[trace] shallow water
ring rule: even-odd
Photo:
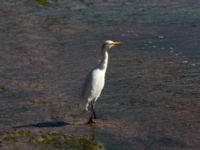
[[[200,8],[199,1],[191,0],[192,1],[180,0],[175,1],[167,0],[160,1],[154,0],[143,1],[133,0],[118,1],[108,0],[98,0],[94,1],[84,0],[76,1],[54,0],[30,0],[12,1],[2,0],[0,8],[0,91],[0,149],[7,149],[66,149],[106,149],[110,150],[133,149],[199,149],[200,123],[199,117],[200,81],[200,40]],[[110,52],[110,59],[105,88],[97,104],[96,112],[99,118],[96,125],[90,126],[84,124],[90,115],[82,112],[79,108],[81,101],[79,97],[82,83],[88,71],[96,64],[99,57],[99,47],[104,39],[110,39],[125,42],[122,46],[113,48]]]

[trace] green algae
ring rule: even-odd
[[[13,143],[17,142],[17,139],[15,134],[10,134],[6,136],[3,138],[3,141],[10,142],[8,143]]]
[[[55,4],[59,1],[57,0],[35,0],[35,1],[38,5],[47,6],[49,4]]]
[[[66,145],[70,145],[72,148],[77,149],[89,150],[93,150],[94,148],[99,149],[97,148],[101,149],[105,149],[103,145],[97,141],[93,140],[90,140],[88,137],[82,136],[78,137],[69,137],[65,138],[65,143]]]
[[[32,131],[30,130],[24,130],[26,129],[17,131],[17,133],[16,134],[20,136],[24,136],[28,137],[32,136]]]
[[[35,0],[37,4],[42,5],[47,5],[48,3],[48,1],[46,0]]]
[[[61,147],[62,145],[61,140],[58,138],[50,136],[38,136],[34,138],[33,137],[32,142],[40,144],[50,145],[56,147]]]
[[[54,131],[42,130],[32,131],[28,129],[22,129],[11,132],[9,132],[2,134],[3,138],[1,139],[0,140],[1,143],[5,143],[15,145],[22,142],[28,145],[37,145],[43,147],[49,147],[49,146],[53,148],[60,148],[84,150],[91,150],[96,149],[98,150],[105,149],[103,144],[97,141],[92,139],[92,141],[89,137],[85,136],[68,136],[63,133],[60,131]]]

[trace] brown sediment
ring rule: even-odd
[[[48,4],[22,0],[16,2],[3,0],[0,19],[1,25],[0,31],[1,35],[0,42],[0,127],[0,149],[19,149],[24,150],[34,148],[58,149],[84,147],[89,148],[95,145],[99,145],[103,148],[118,150],[119,149],[199,149],[199,100],[200,95],[199,49],[199,2],[193,1],[161,1],[151,0],[142,2],[125,0],[117,3],[113,0],[92,2],[86,1],[56,1],[45,0]],[[80,89],[85,75],[97,62],[101,42],[107,39],[123,41],[124,45],[110,51],[110,61],[107,74],[105,89],[97,102],[96,110],[97,118],[95,126],[85,125],[89,114],[81,112],[78,105],[82,102],[79,97]],[[63,126],[52,127],[51,123],[42,129],[39,125],[49,121],[53,124],[60,121]],[[23,128],[13,128],[19,125]]]

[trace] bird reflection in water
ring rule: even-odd
[[[90,129],[90,133],[89,137],[91,138],[89,138],[91,145],[89,147],[90,149],[95,150],[106,150],[106,149],[103,143],[97,140],[96,137],[96,126],[94,125],[92,125]]]

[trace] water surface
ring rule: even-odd
[[[179,0],[175,1],[167,0],[160,1],[154,0],[143,1],[133,0],[98,0],[94,1],[84,0],[76,1],[54,0],[32,0],[10,1],[2,0],[0,8],[0,100],[0,149],[25,149],[29,148],[36,149],[100,149],[117,150],[126,149],[200,149],[199,141],[200,131],[199,127],[200,71],[200,52],[199,48],[200,44],[200,6],[198,0]],[[101,43],[106,39],[110,39],[124,42],[124,45],[110,50],[110,59],[105,88],[98,101],[96,111],[99,118],[96,125],[90,126],[84,124],[90,115],[82,112],[78,107],[82,102],[79,95],[84,78],[88,71],[98,62]]]

